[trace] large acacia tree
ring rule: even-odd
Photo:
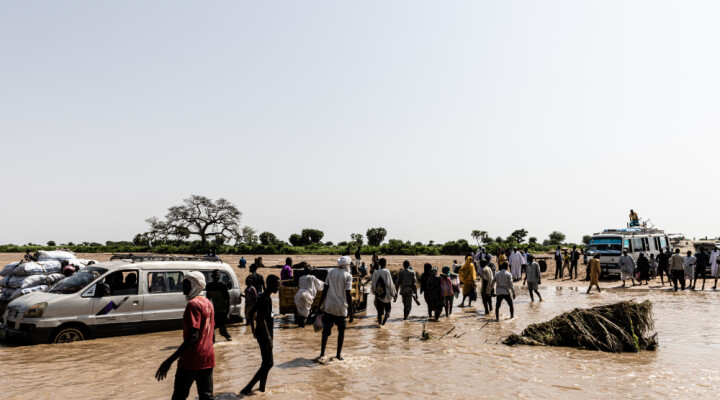
[[[181,205],[170,207],[164,221],[154,217],[147,220],[150,225],[149,235],[158,236],[166,236],[170,235],[185,239],[193,235],[199,236],[203,246],[207,245],[208,239],[219,237],[235,238],[241,235],[240,224],[241,213],[235,205],[223,198],[214,201],[204,196],[193,195],[185,199]]]

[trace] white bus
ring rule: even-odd
[[[644,253],[649,257],[650,254],[658,255],[661,248],[666,252],[671,250],[669,239],[667,234],[660,230],[655,229],[637,228],[624,228],[622,229],[607,229],[600,233],[595,233],[591,238],[587,248],[586,255],[588,260],[598,253],[600,254],[600,259],[602,275],[616,274],[620,274],[619,259],[623,250],[627,250],[629,255],[636,261],[640,253]]]

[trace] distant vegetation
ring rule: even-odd
[[[79,253],[141,253],[180,254],[206,254],[211,252],[217,254],[351,254],[361,245],[363,254],[377,253],[387,255],[461,255],[477,250],[480,245],[491,253],[513,247],[534,252],[549,251],[557,245],[572,246],[574,243],[565,243],[565,234],[555,230],[540,244],[535,236],[525,241],[529,231],[517,228],[506,239],[499,236],[494,239],[486,231],[474,230],[469,234],[476,244],[471,244],[465,238],[440,244],[430,241],[426,244],[390,238],[386,243],[387,229],[380,227],[368,228],[364,237],[361,233],[350,233],[350,241],[332,242],[322,242],[325,233],[317,229],[308,228],[289,236],[288,242],[278,239],[275,234],[265,231],[258,235],[252,227],[239,225],[241,214],[235,205],[222,198],[215,201],[206,197],[193,195],[178,206],[170,207],[164,221],[154,217],[148,219],[149,228],[147,232],[136,234],[132,241],[109,241],[104,244],[92,242],[58,244],[54,241],[48,241],[46,246],[30,243],[23,245],[0,245],[0,252],[19,252],[45,250],[53,250],[59,247],[66,248]],[[190,240],[194,235],[199,240]]]

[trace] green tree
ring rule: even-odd
[[[51,240],[47,242],[47,246],[56,246],[56,242]]]
[[[517,243],[521,243],[525,240],[524,239],[528,234],[528,232],[524,229],[520,229],[513,231],[510,236],[510,237],[514,238]]]
[[[499,237],[496,237],[495,242],[501,244],[505,241],[504,240],[501,236],[497,236]]]
[[[494,243],[495,240],[491,237],[488,236],[488,237],[483,238],[482,241],[485,244],[489,244]]]
[[[292,246],[303,246],[304,244],[303,238],[300,234],[294,233],[296,234],[291,234],[288,240]]]
[[[164,222],[154,217],[147,220],[150,225],[150,232],[154,234],[166,235],[172,235],[180,237],[199,236],[203,247],[207,247],[208,239],[218,236],[237,237],[241,235],[239,226],[241,213],[236,206],[225,199],[221,198],[215,201],[204,196],[193,195],[185,199],[181,205],[170,207]]]
[[[528,240],[529,243],[532,244],[537,244],[538,240],[536,237],[530,237]]]
[[[451,255],[461,255],[471,251],[472,250],[467,240],[463,239],[460,239],[456,241],[450,241],[443,244],[440,250],[442,254]]]
[[[550,233],[548,241],[550,245],[558,245],[562,244],[565,240],[566,238],[565,234],[562,233],[558,231],[554,231]]]
[[[219,249],[220,247],[224,245],[227,239],[225,236],[221,235],[217,235],[212,239],[212,243],[215,248],[215,249]]]
[[[369,228],[366,233],[367,240],[370,246],[379,246],[384,240],[387,234],[386,228],[378,227],[376,228]]]
[[[259,236],[259,240],[262,245],[273,245],[277,243],[278,241],[277,236],[270,232],[265,231],[267,232],[262,232]]]
[[[301,231],[301,235],[305,244],[307,245],[309,244],[320,243],[324,235],[322,231],[315,229],[304,229]]]
[[[364,238],[362,234],[356,233],[352,233],[350,236],[352,241],[357,244],[357,245],[362,246],[364,242]]]
[[[135,246],[149,246],[150,244],[147,234],[143,234],[137,233],[139,234],[136,234],[131,243]]]
[[[249,226],[244,226],[240,231],[239,235],[236,236],[236,243],[238,244],[242,243],[247,244],[257,244],[258,240],[258,237],[255,230]]]
[[[486,231],[474,230],[473,230],[471,234],[472,238],[477,241],[478,246],[480,246],[480,241],[484,242],[487,237],[488,237],[488,233]]]
[[[582,239],[582,241],[585,245],[589,245],[591,240],[591,235],[584,235]]]

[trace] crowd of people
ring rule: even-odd
[[[458,307],[469,307],[480,297],[486,317],[494,311],[496,320],[500,320],[500,308],[506,302],[512,319],[514,315],[515,284],[521,281],[527,288],[531,302],[543,300],[539,291],[543,270],[535,256],[516,248],[498,252],[493,256],[482,248],[467,254],[462,265],[456,263],[438,268],[426,262],[419,277],[407,259],[395,278],[387,268],[387,259],[373,255],[366,283],[370,283],[379,327],[386,325],[392,310],[392,304],[402,299],[404,321],[409,318],[414,303],[420,305],[418,290],[427,304],[428,320],[437,321],[443,316],[451,317],[455,301],[463,295]],[[225,326],[225,316],[229,307],[227,287],[221,283],[219,270],[212,274],[213,282],[206,284],[203,274],[191,272],[184,277],[183,291],[188,301],[183,319],[183,343],[159,368],[156,374],[158,380],[164,379],[173,362],[179,359],[172,399],[186,399],[194,381],[201,400],[212,399],[212,370],[215,365],[214,352],[215,328],[228,340],[232,340]],[[353,300],[351,294],[353,278],[351,266],[353,261],[361,267],[360,255],[356,252],[354,261],[348,255],[338,258],[337,267],[329,269],[324,282],[312,274],[309,265],[302,265],[303,274],[297,280],[298,291],[295,297],[296,321],[301,328],[309,323],[322,332],[319,361],[323,363],[329,338],[334,328],[337,332],[336,360],[342,360],[342,351],[346,326],[354,320]],[[710,267],[715,289],[720,271],[720,249],[716,248],[709,253],[702,249],[694,255],[689,250],[684,257],[677,248],[673,253],[661,251],[657,256],[640,254],[636,262],[625,250],[619,261],[623,286],[628,278],[637,286],[659,277],[664,287],[664,276],[675,290],[696,289],[697,281],[702,278],[701,290],[705,288],[706,266]],[[278,292],[281,285],[290,285],[293,280],[292,258],[287,258],[280,277],[271,274],[265,279],[257,270],[257,265],[251,264],[244,292],[246,321],[257,341],[262,359],[260,368],[240,394],[250,394],[257,383],[264,392],[269,372],[273,366],[273,316],[271,295]],[[556,264],[555,279],[562,279],[566,269],[569,279],[577,279],[579,262],[583,252],[575,247],[569,251],[557,247],[554,257]],[[602,273],[599,254],[595,254],[587,263],[585,280],[589,281],[587,293],[594,287],[600,292],[599,280]],[[321,310],[313,316],[312,304],[320,291]]]

